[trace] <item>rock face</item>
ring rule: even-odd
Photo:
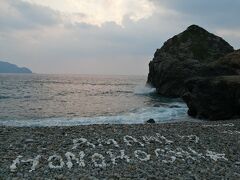
[[[224,63],[216,65],[215,61],[225,55],[234,51],[233,47],[221,38],[210,33],[198,26],[192,25],[183,32],[175,36],[164,43],[163,47],[155,52],[153,60],[149,64],[149,72],[148,79],[147,83],[155,87],[160,95],[171,97],[181,97],[186,91],[185,87],[184,82],[190,78],[200,76],[230,75],[234,75],[237,73],[234,69],[224,65]]]
[[[221,120],[235,118],[240,118],[240,50],[238,50],[228,54],[212,64],[210,65],[216,69],[224,69],[222,68],[228,69],[238,75],[234,76],[217,76],[209,78],[197,77],[192,79],[185,82],[185,86],[187,91],[183,96],[184,101],[186,102],[189,108],[188,114],[194,117],[207,119],[214,120]]]
[[[187,104],[189,108],[188,113],[191,116],[198,118],[213,120],[222,120],[234,118],[240,118],[240,76],[216,76],[218,77],[206,78],[194,78],[186,82],[186,86],[188,91],[183,97],[184,100]]]
[[[189,108],[188,114],[193,117],[214,120],[222,120],[234,118],[240,118],[240,50],[234,51],[233,47],[221,38],[208,32],[202,28],[195,25],[192,25],[183,32],[177,35],[165,42],[162,48],[157,50],[152,61],[150,62],[149,67],[148,84],[156,87],[157,91],[160,95],[171,97],[182,97],[187,104]]]
[[[27,68],[24,68],[26,67],[21,68],[13,64],[12,64],[5,62],[0,61],[0,73],[32,73],[32,71]]]
[[[240,50],[237,50],[232,53],[230,53],[225,56],[221,58],[213,64],[213,66],[218,67],[222,67],[227,68],[232,70],[230,71],[234,71],[235,74],[239,74],[240,76]]]

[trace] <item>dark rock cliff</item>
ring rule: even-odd
[[[158,93],[161,95],[169,97],[181,97],[186,91],[185,87],[184,82],[190,78],[197,76],[204,76],[227,75],[233,75],[237,73],[232,69],[221,64],[215,65],[214,62],[225,55],[234,51],[233,47],[221,38],[215,35],[210,33],[204,29],[196,25],[192,25],[183,32],[177,35],[165,42],[163,46],[155,52],[153,60],[149,64],[149,72],[148,79],[147,83],[156,88]]]
[[[184,101],[186,102],[189,108],[188,113],[189,115],[194,117],[207,119],[214,120],[219,120],[236,118],[240,118],[240,50],[237,50],[221,58],[214,63],[213,67],[219,67],[231,69],[238,75],[232,76],[225,76],[203,77],[195,77],[185,82],[185,86],[187,91],[183,96]]]
[[[205,78],[200,78],[200,77],[192,79],[186,82],[186,87],[187,85],[188,92],[184,94],[183,98],[189,107],[188,114],[193,117],[206,119],[213,120],[222,120],[236,118],[240,118],[240,76],[215,76],[217,77]]]
[[[153,60],[149,64],[149,70],[148,81],[147,83],[155,87],[160,95],[170,97],[182,97],[189,107],[188,114],[193,117],[214,120],[222,120],[236,118],[240,118],[240,50],[234,51],[233,47],[221,38],[211,33],[196,25],[192,25],[183,32],[166,41],[162,47],[155,52]]]

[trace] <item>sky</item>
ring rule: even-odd
[[[30,68],[34,73],[55,74],[106,74],[129,75],[147,75],[148,71],[148,63],[152,59],[156,49],[161,47],[166,40],[186,29],[189,25],[196,24],[222,37],[232,45],[236,49],[240,49],[240,22],[238,19],[240,16],[240,0],[0,0],[0,60],[9,62]]]

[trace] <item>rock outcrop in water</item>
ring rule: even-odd
[[[210,33],[198,26],[192,25],[185,31],[177,35],[165,42],[162,48],[157,50],[152,61],[150,62],[149,67],[148,84],[156,87],[158,94],[169,97],[183,97],[189,108],[188,114],[194,117],[215,120],[236,118],[240,117],[240,50],[234,51],[233,47],[221,38]]]
[[[163,47],[155,52],[153,60],[150,62],[149,67],[148,84],[156,87],[157,91],[160,95],[171,97],[181,97],[186,91],[184,83],[187,79],[197,76],[202,76],[225,75],[225,74],[230,75],[234,74],[234,72],[227,68],[220,66],[216,69],[208,63],[212,63],[221,57],[229,53],[234,51],[233,47],[221,38],[210,33],[198,26],[193,25],[189,27],[188,26],[187,30],[175,36],[164,43]]]
[[[16,65],[12,64],[11,64],[7,62],[0,61],[0,73],[32,73],[32,71],[27,68],[23,67],[21,68]]]
[[[212,120],[228,119],[235,118],[240,118],[240,49],[232,53],[228,54],[220,59],[214,63],[215,67],[224,67],[230,69],[235,72],[236,76],[216,76],[211,78],[207,78],[197,77],[187,81],[185,83],[187,91],[183,96],[184,101],[186,102],[189,108],[188,114],[194,117],[200,118],[204,118]]]
[[[187,87],[188,91],[183,97],[184,100],[187,104],[189,108],[188,113],[191,116],[198,118],[213,120],[219,120],[236,118],[240,118],[240,76],[216,76],[218,77],[204,78],[195,78],[186,82]]]

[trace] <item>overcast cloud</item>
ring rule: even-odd
[[[157,48],[161,47],[164,41],[183,30],[192,24],[197,24],[212,32],[221,36],[237,49],[240,49],[240,21],[236,20],[240,15],[238,8],[240,5],[240,0],[194,0],[100,0],[50,0],[0,0],[0,59],[31,68],[34,72],[41,73],[107,74],[141,74],[146,75],[148,71],[148,64]]]

